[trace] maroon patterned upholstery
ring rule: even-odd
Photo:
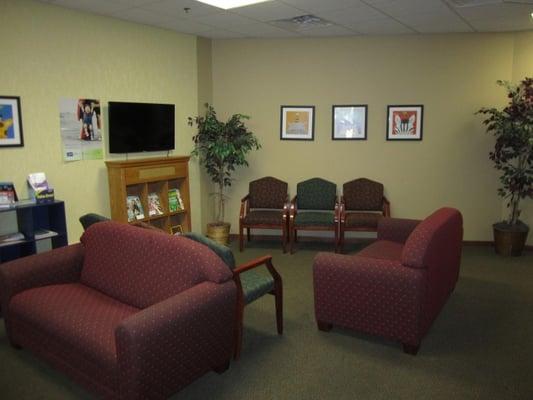
[[[360,178],[348,182],[343,185],[343,194],[341,198],[339,226],[339,246],[342,253],[346,231],[368,231],[373,232],[377,231],[378,224],[383,217],[390,217],[390,204],[384,195],[384,185],[366,178]]]
[[[252,210],[243,218],[243,223],[253,225],[259,225],[263,224],[274,225],[279,225],[283,223],[283,211],[269,210]]]
[[[375,213],[361,212],[353,213],[347,212],[345,218],[345,228],[372,228],[376,230],[378,225],[379,220],[384,216],[380,213]]]
[[[363,211],[367,210],[376,211],[381,211],[383,207],[383,203],[384,187],[381,183],[375,182],[366,178],[359,178],[346,183],[343,186],[343,196],[346,210],[356,210]]]
[[[288,234],[288,185],[287,183],[272,177],[265,177],[249,183],[249,192],[241,201],[241,206],[239,216],[239,243],[240,251],[243,251],[244,245],[244,241],[243,230],[247,229],[247,238],[250,242],[250,232],[251,228],[271,229],[281,230],[283,251],[286,252],[286,245]]]
[[[250,208],[281,209],[283,209],[287,197],[288,187],[287,183],[272,177],[265,177],[260,179],[250,182],[249,186],[250,202]]]
[[[219,368],[230,361],[233,349],[236,291],[231,272],[214,253],[202,251],[203,247],[189,240],[113,222],[103,222],[92,226],[84,234],[81,244],[73,245],[0,265],[0,280],[3,309],[10,342],[30,350],[100,397],[123,399],[164,399],[213,368]]]
[[[458,210],[443,207],[421,222],[410,220],[383,218],[378,227],[378,240],[354,256],[320,253],[315,258],[313,267],[315,303],[315,316],[320,328],[325,329],[335,325],[403,342],[405,351],[416,352],[421,341],[453,290],[458,278],[462,237],[462,217]]]

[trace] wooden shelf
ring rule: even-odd
[[[145,222],[171,233],[171,226],[181,225],[184,232],[191,231],[190,198],[188,168],[189,156],[173,157],[138,159],[123,161],[106,161],[111,207],[111,216],[113,220],[131,223],[141,221]],[[129,196],[137,196],[142,206],[144,218],[128,222],[127,200]],[[183,203],[183,210],[169,211],[169,197],[168,192],[173,189],[178,189]],[[149,215],[149,196],[155,193],[158,197],[163,214]]]

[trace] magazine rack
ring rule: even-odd
[[[38,242],[49,238],[51,244],[51,248],[56,248],[68,245],[64,202],[56,200],[52,202],[41,204],[21,201],[12,208],[8,209],[0,209],[0,213],[16,213],[17,224],[20,235],[7,239],[7,235],[3,236],[4,240],[0,240],[0,263],[6,262],[12,260],[22,257],[34,254],[38,252]]]
[[[171,233],[176,226],[181,226],[181,230],[185,232],[190,231],[191,227],[188,166],[189,156],[173,157],[139,159],[124,161],[106,161],[107,167],[112,220],[132,223],[142,221]],[[150,201],[153,201],[154,196],[158,197],[160,206],[158,214],[150,215]],[[128,204],[135,208],[135,212],[128,212]],[[181,196],[176,208],[175,195]]]

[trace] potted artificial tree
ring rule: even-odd
[[[228,244],[230,224],[224,221],[225,204],[226,198],[224,191],[226,187],[231,186],[232,180],[231,176],[237,166],[249,166],[245,156],[252,150],[261,148],[259,142],[252,132],[248,130],[243,121],[250,117],[240,114],[235,114],[226,122],[219,121],[213,106],[206,103],[206,116],[189,117],[188,122],[190,126],[197,125],[198,133],[193,137],[194,145],[192,155],[199,157],[200,164],[204,166],[208,175],[217,186],[217,190],[214,194],[216,198],[216,221],[208,224],[207,229],[207,236],[222,244]]]
[[[495,108],[482,108],[477,112],[488,116],[483,122],[487,127],[487,132],[492,133],[496,139],[494,151],[489,153],[489,158],[494,162],[495,168],[502,173],[500,180],[502,185],[498,190],[498,194],[507,200],[507,207],[511,210],[508,220],[493,224],[495,246],[496,252],[503,255],[519,256],[524,247],[529,230],[528,226],[520,220],[520,210],[519,205],[522,198],[533,198],[533,78],[526,78],[516,86],[504,81],[498,81],[499,85],[503,86],[507,89],[509,101],[508,105],[500,111]]]

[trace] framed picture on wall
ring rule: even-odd
[[[21,111],[20,101],[20,97],[6,96],[0,96],[0,147],[23,147],[23,135]]]
[[[422,141],[423,125],[423,105],[390,105],[388,108],[387,133],[386,140],[392,140],[405,141],[407,140]]]
[[[315,106],[281,106],[280,129],[280,140],[314,140],[314,114]]]
[[[367,105],[332,105],[332,140],[367,140]]]

